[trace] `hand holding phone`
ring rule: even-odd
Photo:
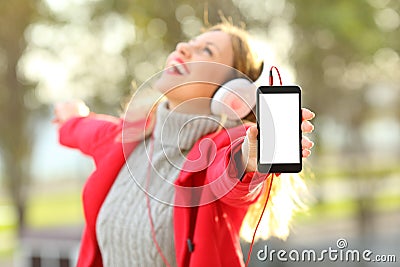
[[[301,89],[297,86],[260,86],[257,91],[257,105],[256,103],[257,115],[258,141],[257,166],[258,171],[266,173],[293,173],[302,171],[302,147],[301,143],[302,137],[301,125],[302,121],[301,104]]]

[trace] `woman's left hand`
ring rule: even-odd
[[[257,126],[252,126],[248,128],[246,134],[245,139],[242,145],[242,161],[245,167],[246,165],[245,171],[248,172],[257,171],[257,137],[258,133]],[[311,133],[314,129],[314,125],[310,122],[315,116],[315,114],[306,108],[302,108],[302,116],[303,120],[301,125],[302,133]],[[302,138],[302,157],[307,158],[311,153],[311,149],[314,144],[309,138],[303,135]]]

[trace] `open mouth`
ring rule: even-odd
[[[179,60],[175,60],[175,59],[169,62],[166,72],[172,74],[181,75],[185,75],[189,74],[189,71],[187,67],[184,63]]]

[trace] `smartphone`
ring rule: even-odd
[[[302,121],[301,104],[301,87],[294,85],[292,86],[260,86],[257,90],[256,112],[258,132],[258,150],[257,163],[258,171],[264,173],[295,173],[302,171],[302,149],[301,142],[302,136],[301,125]]]

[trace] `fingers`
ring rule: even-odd
[[[305,158],[309,157],[311,154],[311,149],[314,145],[315,144],[311,141],[305,136],[303,136],[302,139],[302,157]]]
[[[54,116],[53,123],[59,124],[60,125],[67,121],[70,118],[79,116],[81,117],[88,116],[90,112],[89,108],[88,108],[82,100],[75,100],[73,101],[56,103],[54,106]]]
[[[315,113],[314,113],[308,109],[306,108],[302,108],[302,117],[303,121],[306,120],[310,120],[314,118],[315,117]]]
[[[303,150],[306,149],[311,149],[314,145],[315,144],[311,141],[310,140],[309,138],[303,135],[302,138],[302,146]]]
[[[303,149],[302,152],[302,157],[305,158],[309,157],[311,155],[311,151],[308,149]]]
[[[314,125],[309,121],[311,120],[315,117],[315,113],[306,108],[302,108],[302,115],[303,123],[302,121],[301,128],[303,133],[309,133],[313,132],[314,128]],[[305,136],[303,136],[302,139],[302,155],[305,159],[311,155],[311,149],[314,145],[314,143],[309,139]]]
[[[302,132],[307,133],[311,133],[314,129],[314,127],[312,123],[307,120],[304,120],[301,125]]]
[[[315,117],[315,113],[314,113],[308,109],[304,108],[302,108],[302,117],[303,121],[301,125],[301,128],[304,133],[310,133],[314,130],[314,126],[313,125],[309,120],[311,120]]]
[[[57,104],[54,104],[53,112],[54,118],[53,117],[52,123],[56,124],[60,124],[61,122],[60,115],[60,111],[59,111],[61,107],[60,108],[61,104],[59,103],[55,103]]]

